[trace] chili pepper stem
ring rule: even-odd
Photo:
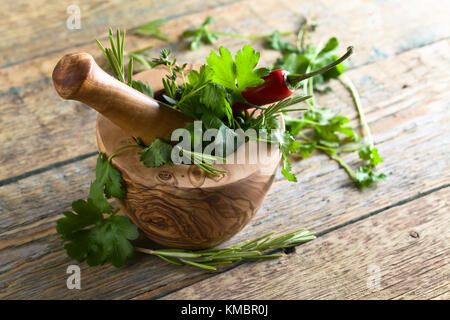
[[[327,71],[346,60],[353,52],[353,47],[351,46],[347,48],[347,52],[341,57],[339,59],[328,65],[315,71],[303,74],[302,75],[298,74],[291,74],[287,75],[286,79],[287,85],[295,89],[299,86],[300,82],[307,79],[323,73]]]

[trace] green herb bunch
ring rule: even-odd
[[[362,188],[370,187],[375,183],[386,178],[385,174],[376,172],[376,166],[383,161],[376,148],[368,125],[363,112],[358,92],[351,80],[344,74],[345,66],[341,63],[324,73],[310,78],[301,83],[304,94],[308,94],[312,98],[305,101],[309,106],[309,110],[297,118],[285,117],[286,129],[295,141],[287,154],[299,154],[304,158],[308,158],[315,149],[325,153],[332,159],[338,162],[340,166],[344,168],[357,187]],[[336,53],[339,43],[336,37],[331,38],[324,44],[317,47],[307,44],[308,33],[316,30],[316,24],[305,21],[298,33],[297,40],[295,44],[282,40],[276,30],[266,44],[271,49],[278,50],[282,55],[276,62],[272,69],[284,69],[293,74],[303,74],[319,69],[335,61],[339,58]],[[327,86],[323,88],[331,79],[339,79],[352,95],[366,137],[363,140],[349,124],[350,120],[346,117],[338,114],[332,109],[318,106],[315,99],[315,92],[324,93],[332,89]],[[347,164],[339,154],[348,152],[358,152],[359,159],[367,163],[358,167],[356,171]],[[286,175],[289,180],[296,181],[296,176],[292,175]],[[288,161],[286,156],[284,161]]]
[[[57,221],[57,231],[66,243],[64,247],[68,255],[78,261],[85,261],[92,266],[109,262],[117,267],[125,265],[134,252],[138,251],[156,256],[168,262],[179,265],[189,265],[214,271],[216,265],[234,262],[243,259],[264,259],[280,257],[273,251],[298,245],[316,238],[313,233],[302,229],[272,239],[270,234],[251,241],[245,241],[231,248],[220,248],[198,251],[191,251],[175,249],[153,250],[133,247],[131,241],[137,239],[139,235],[137,227],[126,217],[117,215],[119,209],[114,209],[107,199],[112,198],[123,199],[127,194],[121,174],[112,164],[112,159],[124,149],[135,148],[140,149],[140,158],[144,165],[153,167],[171,163],[170,156],[174,146],[159,138],[147,147],[136,136],[136,144],[123,146],[108,156],[100,154],[97,159],[95,180],[91,184],[88,200],[78,200],[72,203],[72,211],[63,212],[64,217]],[[261,78],[267,71],[263,69],[254,69],[260,57],[250,46],[246,46],[237,53],[234,60],[227,49],[221,47],[219,56],[213,51],[207,60],[208,64],[201,67],[199,71],[191,71],[188,75],[184,74],[185,65],[178,65],[176,60],[170,60],[170,51],[162,51],[160,57],[152,61],[153,66],[165,65],[171,73],[163,81],[165,89],[163,97],[169,104],[195,119],[203,121],[203,129],[216,128],[225,135],[232,129],[255,127],[269,130],[280,127],[275,117],[282,112],[287,112],[290,105],[303,101],[308,98],[302,96],[286,99],[261,110],[259,117],[248,117],[243,113],[236,117],[232,113],[230,105],[242,98],[239,93],[249,86],[255,86],[262,82]],[[109,34],[111,48],[106,48],[97,42],[108,61],[111,69],[116,78],[148,96],[154,97],[153,91],[148,83],[133,80],[133,57],[131,57],[125,69],[124,48],[124,35],[118,29],[115,36],[110,29]],[[179,152],[193,160],[193,163],[212,175],[225,172],[213,167],[212,163],[217,157],[180,148]],[[286,140],[274,139],[267,142],[286,144]],[[180,76],[182,84],[177,84]],[[266,251],[272,251],[268,254],[262,254]]]

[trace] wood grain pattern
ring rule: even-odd
[[[342,228],[317,240],[298,247],[295,253],[287,255],[279,260],[266,263],[243,264],[228,272],[215,276],[163,297],[163,299],[308,299],[430,299],[448,293],[450,286],[450,236],[448,229],[450,218],[448,214],[450,206],[450,190],[448,187],[439,191],[397,207],[390,209],[364,220]]]
[[[293,162],[300,174],[298,184],[288,183],[278,175],[262,207],[248,226],[224,245],[232,244],[274,230],[282,233],[303,226],[318,232],[329,231],[342,225],[397,204],[438,188],[449,182],[448,149],[442,146],[450,135],[447,124],[450,120],[446,111],[449,99],[447,92],[448,75],[441,72],[439,66],[446,63],[449,41],[442,41],[431,46],[422,48],[351,71],[349,75],[361,89],[366,112],[379,149],[385,160],[380,169],[389,175],[387,180],[378,188],[360,191],[352,187],[345,173],[326,157],[316,153],[309,159]],[[65,286],[65,267],[75,262],[64,254],[60,238],[55,234],[54,225],[61,212],[68,210],[72,201],[87,196],[90,182],[94,177],[95,158],[85,160],[43,173],[0,188],[0,285],[2,298],[130,298],[135,296],[149,298],[172,291],[212,275],[195,269],[172,266],[155,258],[141,255],[137,256],[128,267],[119,270],[109,266],[91,268],[82,263],[83,281],[81,292],[68,291]],[[350,101],[348,96],[337,87],[334,94]],[[359,162],[356,158],[347,157],[353,167]],[[148,248],[156,245],[147,243]],[[401,89],[406,84],[407,88]]]
[[[107,1],[95,0],[87,2],[50,2],[42,0],[32,1],[2,2],[2,18],[0,24],[0,29],[4,41],[0,55],[0,67],[18,64],[26,60],[82,45],[96,37],[107,37],[107,27],[118,28],[133,28],[143,24],[153,19],[166,17],[170,19],[196,12],[222,6],[236,1],[216,0],[202,1],[198,0],[184,1],[167,0],[163,1],[153,1],[137,0],[129,1],[117,0]],[[80,7],[81,28],[73,30],[66,27],[66,20],[70,17],[67,8],[74,4]]]
[[[250,1],[228,5],[205,12],[187,15],[170,21],[164,28],[174,42],[186,27],[200,22],[208,15],[213,15],[217,21],[215,28],[222,31],[245,31],[249,33],[270,32],[274,29],[287,30],[295,29],[304,14],[316,16],[319,27],[312,40],[316,43],[332,35],[336,35],[340,39],[342,48],[350,44],[355,46],[356,51],[352,58],[352,66],[356,67],[392,56],[401,52],[432,43],[440,39],[448,37],[450,28],[446,14],[419,0],[410,1],[372,2],[355,0],[338,3],[330,0],[322,1],[320,7],[314,0],[298,0],[289,2],[273,1]],[[64,54],[76,51],[82,51],[92,53],[95,59],[101,58],[101,54],[93,40],[99,34],[105,34],[108,24],[100,24],[98,33],[85,35],[86,44],[26,61],[0,69],[0,76],[4,81],[0,81],[0,121],[1,127],[0,144],[4,147],[0,152],[0,179],[7,179],[51,164],[58,161],[65,161],[81,154],[87,154],[95,151],[95,120],[96,114],[79,103],[60,100],[51,85],[51,73],[59,58]],[[180,62],[204,62],[204,58],[212,47],[206,46],[196,51],[185,51],[186,43],[169,43]],[[133,36],[128,32],[126,49],[131,50],[155,44],[152,54],[157,54],[162,43],[155,40]],[[222,38],[214,48],[223,45],[234,50],[242,46],[245,41],[227,38]],[[278,55],[277,51],[265,50],[262,56],[262,64],[272,64]],[[332,101],[341,106],[348,101],[347,96],[343,101]],[[262,48],[262,42],[253,42],[257,49]],[[436,7],[446,5],[444,0],[436,3]],[[55,33],[67,31],[63,25]],[[25,50],[30,53],[35,52],[31,46]],[[134,22],[127,23],[128,27],[133,26]],[[59,36],[51,36],[57,42]],[[64,12],[59,12],[64,16],[61,25],[66,16]],[[135,17],[131,16],[129,22]],[[355,15],[355,9],[359,14]]]
[[[121,16],[120,23],[129,28],[152,18],[159,12],[164,16],[174,15],[165,29],[174,42],[186,26],[199,23],[208,15],[216,17],[218,30],[254,33],[294,29],[303,14],[317,16],[319,27],[312,40],[316,43],[334,34],[340,39],[342,48],[354,44],[357,51],[352,58],[352,69],[348,74],[360,90],[368,119],[378,147],[385,160],[380,169],[389,176],[382,186],[361,192],[353,188],[344,172],[324,155],[315,154],[309,159],[294,162],[301,183],[289,184],[278,174],[264,204],[248,226],[225,244],[230,244],[274,230],[282,233],[300,225],[327,234],[327,241],[318,240],[300,248],[297,255],[284,258],[281,269],[295,275],[288,266],[291,258],[300,269],[303,256],[313,257],[320,252],[321,259],[313,260],[302,273],[303,288],[276,281],[272,275],[271,284],[280,286],[279,290],[266,288],[271,295],[286,288],[297,289],[305,297],[381,297],[449,299],[448,282],[441,276],[448,260],[431,254],[424,245],[401,246],[401,238],[419,242],[436,235],[431,246],[436,249],[449,226],[448,220],[436,214],[439,200],[447,197],[440,192],[428,206],[420,203],[441,189],[445,192],[450,181],[448,95],[449,78],[448,41],[438,41],[449,37],[450,23],[445,10],[446,0],[435,1],[431,7],[426,1],[370,1],[354,0],[339,2],[330,0],[256,1],[239,2],[199,13],[191,14],[197,8],[169,1],[166,7],[140,2],[127,2],[128,9],[139,3],[154,11],[118,10],[117,2],[102,3],[90,2],[103,16],[95,21],[96,12],[85,9],[86,21],[96,22],[68,37],[64,22],[67,16],[64,9],[57,11],[53,2],[10,2],[0,23],[9,39],[3,41],[10,49],[0,51],[2,58],[13,52],[0,70],[0,177],[4,179],[50,165],[55,166],[15,182],[10,181],[0,187],[0,298],[59,298],[64,299],[155,298],[214,275],[194,268],[178,268],[153,257],[137,255],[131,265],[121,269],[105,266],[92,268],[82,263],[82,290],[66,290],[66,267],[75,262],[66,256],[54,226],[61,212],[69,209],[72,201],[87,196],[95,165],[94,157],[78,161],[74,157],[95,151],[95,113],[79,103],[62,101],[54,92],[50,79],[54,65],[63,54],[78,51],[94,53],[96,59],[101,55],[92,39],[104,36],[107,26]],[[396,210],[404,204],[415,214],[408,213],[393,234],[400,232],[390,243],[396,245],[393,252],[372,233],[375,226],[360,225],[370,215],[377,214],[396,225]],[[320,99],[320,104],[338,109],[356,119],[348,93],[333,82],[333,92]],[[366,290],[367,263],[376,255],[389,275],[382,274],[382,291],[377,294]],[[202,62],[211,47],[205,47],[197,51],[184,51],[186,44],[172,42],[168,45],[175,51],[179,61]],[[374,247],[352,252],[367,258],[359,262],[340,250],[337,244],[348,243],[366,240]],[[128,51],[154,44],[153,55],[159,51],[161,41],[132,36],[128,33]],[[236,50],[246,41],[223,38],[217,44]],[[339,259],[330,260],[329,246],[346,259],[337,266],[349,267],[341,270],[331,268]],[[271,261],[247,265],[261,275],[263,267],[275,271]],[[267,50],[262,54],[264,64],[274,62],[278,52]],[[426,222],[414,207],[431,212],[434,221]],[[354,166],[358,164],[356,157],[350,155],[345,158]],[[328,273],[309,277],[308,269]],[[57,23],[42,23],[48,13]],[[202,184],[203,177],[193,174],[195,184]],[[339,233],[343,225],[363,220],[346,228],[344,233]],[[408,228],[415,220],[423,229]],[[435,221],[443,232],[434,235]],[[418,232],[419,239],[409,236],[409,231]],[[158,246],[147,242],[139,245],[152,248]],[[389,224],[382,224],[380,232],[388,230]],[[245,295],[242,290],[236,289],[236,297]],[[319,251],[329,239],[333,242]],[[168,173],[161,173],[161,179],[169,177]],[[72,159],[65,165],[57,162]],[[417,272],[418,264],[425,267]],[[262,42],[255,42],[258,49]]]

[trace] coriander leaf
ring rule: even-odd
[[[272,49],[281,51],[282,52],[297,52],[297,48],[289,43],[291,42],[281,40],[280,38],[280,34],[278,30],[275,30],[270,37],[269,41],[267,42],[267,46]]]
[[[214,82],[219,84],[226,88],[228,88],[232,90],[236,90],[236,74],[235,65],[233,59],[229,50],[221,46],[219,49],[220,56],[213,51],[212,50],[210,54],[206,60],[209,66],[214,70],[214,74],[212,78]]]
[[[81,230],[70,235],[70,241],[63,246],[66,251],[68,256],[80,262],[84,261],[88,255],[89,251],[91,229],[87,230]]]
[[[218,37],[216,33],[212,31],[208,30],[207,26],[215,22],[212,16],[208,16],[202,24],[198,29],[191,29],[184,31],[183,36],[185,38],[189,38],[194,37],[190,44],[190,50],[194,50],[200,47],[201,43],[202,42],[207,44],[211,44],[217,41]]]
[[[89,198],[96,207],[103,213],[109,213],[112,209],[111,205],[106,201],[105,196],[108,198],[113,197],[122,198],[126,195],[126,190],[124,186],[124,182],[119,171],[113,167],[104,154],[99,154],[96,167],[96,179],[92,183],[90,189]]]
[[[272,115],[274,116],[267,117],[265,120],[265,124],[267,129],[269,130],[276,129],[280,128],[280,124],[278,120],[276,115]]]
[[[252,87],[257,86],[265,82],[264,81],[259,73],[254,71],[260,57],[260,53],[255,51],[250,45],[245,45],[242,50],[240,50],[236,53],[235,60],[236,70],[236,74],[238,89],[241,93],[246,87]]]
[[[286,177],[288,181],[294,182],[298,182],[297,181],[296,175],[290,172],[292,169],[290,162],[285,153],[283,153],[283,157],[282,174]]]
[[[189,72],[188,77],[188,81],[190,85],[191,85],[193,89],[196,89],[204,85],[209,81],[210,81],[213,76],[214,72],[212,68],[207,65],[202,65],[199,71],[193,70]]]
[[[156,167],[160,166],[164,164],[171,164],[171,156],[172,146],[168,144],[157,138],[153,141],[151,145],[144,149],[140,154],[140,160],[143,162],[145,166],[150,167]]]
[[[211,112],[207,111],[206,111],[201,118],[203,125],[207,129],[216,129],[220,128],[223,124],[223,122],[216,116]]]
[[[128,217],[113,215],[99,222],[91,229],[78,231],[72,234],[68,238],[69,242],[64,247],[70,257],[80,262],[87,259],[87,263],[91,266],[103,264],[108,261],[117,267],[124,266],[133,253],[133,248],[129,240],[135,240],[139,235],[137,227],[129,221]]]
[[[372,149],[369,145],[365,145],[359,152],[359,155],[360,159],[369,161],[370,165],[372,166],[376,166],[383,161],[382,157],[380,156],[376,147],[372,147]]]
[[[208,83],[205,87],[201,92],[200,102],[202,103],[212,112],[219,118],[227,117],[230,121],[232,114],[232,110],[230,105],[226,99],[226,92],[224,88],[218,84],[214,83]]]
[[[287,53],[282,58],[278,59],[274,69],[282,69],[286,70],[290,73],[295,74],[301,74],[306,73],[307,68],[310,64],[310,60],[307,56],[303,54],[291,53]]]
[[[271,143],[278,143],[280,149],[283,154],[291,154],[297,152],[300,146],[300,142],[296,141],[296,139],[287,131],[286,131],[275,130],[271,132]]]
[[[145,24],[134,29],[132,32],[136,34],[147,36],[152,36],[158,38],[162,40],[168,40],[168,37],[162,33],[161,29],[160,31],[160,26],[166,23],[166,19],[161,18],[159,19],[153,20]]]
[[[373,183],[384,180],[386,177],[386,175],[382,173],[378,173],[373,171],[372,169],[365,166],[360,166],[362,167],[359,167],[355,174],[355,181],[358,187],[362,188],[366,188],[371,186]]]
[[[107,219],[100,226],[93,229],[90,237],[91,243],[90,247],[91,253],[87,258],[88,265],[95,265],[102,264],[106,261],[111,262],[115,267],[119,267],[125,265],[127,261],[133,254],[133,247],[129,241],[130,240],[135,240],[139,235],[137,227],[129,221],[128,217],[120,216],[112,216]]]
[[[86,201],[82,200],[79,200],[72,203],[72,208],[75,213],[69,211],[67,212],[63,212],[64,218],[58,219],[56,229],[63,239],[67,239],[72,233],[79,230],[94,224],[104,219],[101,211],[94,205],[93,205],[91,200]]]
[[[315,149],[317,145],[316,142],[305,142],[300,144],[299,151],[300,155],[304,158],[308,158]]]
[[[136,80],[138,81],[132,80],[132,82],[131,86],[135,89],[144,94],[150,97],[154,98],[154,93],[152,89],[150,84],[148,82],[144,82],[141,80]]]
[[[331,52],[338,48],[339,43],[336,37],[333,37],[329,39],[325,45],[321,50],[319,53],[319,56],[329,52]]]

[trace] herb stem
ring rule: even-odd
[[[336,154],[336,152],[332,152],[327,150],[323,150],[329,157],[337,162],[348,174],[352,179],[352,180],[357,181],[355,173],[351,168],[341,157]]]
[[[213,31],[211,30],[210,32],[217,35],[231,37],[236,38],[247,39],[251,40],[252,39],[260,39],[269,38],[273,35],[271,34],[264,34],[248,35],[231,33],[218,31]],[[282,36],[292,35],[295,32],[289,31],[285,32],[280,32],[279,35]]]
[[[143,147],[137,144],[132,144],[134,145],[126,145],[119,148],[112,153],[107,159],[108,162],[110,163],[113,158],[119,153],[124,150],[131,148],[139,148],[143,149]]]
[[[356,88],[351,80],[347,75],[343,74],[342,73],[339,77],[339,78],[341,82],[350,92],[352,96],[354,103],[360,118],[361,124],[365,132],[370,148],[374,148],[374,142],[372,137],[371,132],[366,119],[363,111],[359,94]]]

